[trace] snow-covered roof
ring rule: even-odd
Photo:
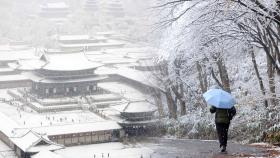
[[[107,47],[114,46],[118,46],[120,47],[125,45],[124,43],[115,41],[109,41],[111,42],[108,42],[104,43],[106,42],[92,43],[83,43],[67,44],[60,44],[61,47],[66,48],[75,48],[79,47],[77,48],[84,47]]]
[[[86,40],[90,39],[90,36],[88,35],[61,35],[60,37],[59,35],[59,40],[64,40],[62,41],[71,40]]]
[[[32,150],[31,149],[32,147],[36,147],[34,146],[41,141],[45,141],[48,144],[53,145],[55,146],[48,146],[52,148],[50,149],[56,150],[61,148],[61,146],[58,146],[49,141],[48,138],[47,138],[36,133],[30,130],[26,129],[21,129],[21,126],[20,126],[15,122],[9,118],[5,115],[1,113],[0,114],[0,122],[1,126],[0,127],[0,131],[4,133],[6,136],[10,138],[12,142],[24,151]]]
[[[47,54],[54,54],[67,53],[74,53],[72,52],[68,52],[62,51],[59,49],[46,49],[43,51]],[[76,52],[77,52],[77,51],[76,50]]]
[[[141,83],[150,87],[158,88],[164,90],[158,84],[156,79],[154,75],[150,72],[145,71],[141,71],[129,68],[123,67],[119,67],[117,73],[119,75],[124,77],[135,81]]]
[[[80,52],[76,53],[68,53],[50,54],[46,54],[42,55],[39,59],[38,57],[31,59],[18,60],[17,63],[9,63],[9,66],[15,69],[26,70],[32,70],[41,69],[53,71],[77,71],[81,70],[94,69],[98,67],[102,66],[102,64],[89,60],[87,56],[84,53]]]
[[[4,75],[0,77],[0,82],[9,81],[16,81],[29,80],[29,78],[23,75],[19,75],[21,74],[17,75]]]
[[[102,51],[87,51],[86,53],[85,51],[86,55],[98,55],[96,56],[100,55],[104,55],[104,52]]]
[[[131,63],[135,63],[139,60],[135,59],[133,59],[121,57],[109,55],[105,54],[107,55],[102,56],[104,55],[98,55],[100,56],[94,55],[87,55],[90,60],[92,61],[99,62],[105,64],[111,64],[109,65],[116,64]]]
[[[130,113],[146,112],[151,112],[156,110],[156,107],[152,104],[146,101],[141,101],[137,102],[133,102],[129,103],[128,104],[126,107],[123,111],[123,112]]]
[[[98,32],[95,34],[100,35],[111,35],[116,34],[114,32],[110,31],[106,31],[102,32]]]
[[[57,25],[62,24],[68,20],[67,18],[63,17],[52,17],[48,19],[48,20],[57,24]]]
[[[70,53],[68,54],[59,54],[47,55],[48,61],[46,65],[41,68],[46,70],[61,71],[73,71],[91,69],[96,68],[102,65],[88,60],[86,56],[82,53]]]
[[[63,41],[71,41],[76,40],[74,41],[83,40],[107,40],[107,38],[103,36],[97,35],[98,36],[83,35],[60,35],[58,39],[58,40]]]
[[[10,63],[8,64],[11,68],[21,70],[33,70],[40,69],[44,64],[45,66],[45,61],[44,61],[37,59],[29,59],[25,60],[19,60],[15,63]]]
[[[96,74],[103,75],[109,75],[116,74],[129,79],[140,83],[147,86],[157,88],[162,89],[164,89],[159,86],[158,85],[157,81],[154,75],[150,72],[145,71],[141,71],[125,67],[112,68],[110,67],[99,67],[95,72]]]
[[[14,137],[10,137],[11,141],[16,145],[22,150],[25,152],[38,152],[45,149],[54,150],[62,149],[63,147],[63,146],[55,144],[48,139],[47,136],[43,136],[31,130],[28,131],[28,132],[21,136]],[[39,144],[42,142],[44,142],[44,144]]]
[[[37,142],[38,143],[42,138],[33,132],[32,131],[28,131],[27,133],[20,137],[11,138],[12,141],[20,148],[24,151],[27,151],[28,149],[29,148],[35,143]]]
[[[31,130],[27,129],[25,129],[20,126],[14,121],[12,120],[4,114],[0,112],[0,122],[1,126],[0,127],[0,131],[6,135],[13,143],[21,149],[26,152],[37,152],[43,149],[53,150],[57,150],[63,148],[63,146],[59,145],[56,144],[52,142],[45,136],[39,134]],[[43,145],[36,145],[42,141],[43,141],[47,144]]]
[[[135,102],[129,102],[129,103],[116,106],[112,107],[115,109],[121,112],[130,113],[136,113],[151,112],[156,111],[156,109],[155,105],[152,104],[146,101],[137,101]]]
[[[63,158],[63,157],[55,153],[48,150],[45,150],[41,151],[38,153],[30,157],[33,158]]]
[[[102,131],[119,129],[123,128],[116,122],[114,121],[101,121],[99,122],[87,123],[73,124],[65,125],[51,126],[47,126],[43,127],[33,128],[33,130],[40,133],[44,133],[48,135],[49,136],[59,135],[68,134],[82,133],[91,132]]]
[[[35,54],[34,49],[29,49],[25,50],[18,50],[8,51],[4,51],[0,53],[0,61],[16,61],[22,59],[34,59],[38,58]]]
[[[102,66],[102,64],[96,63],[89,60],[87,58],[84,54],[80,52],[81,53],[77,53],[57,54],[45,54],[39,59],[38,57],[34,59],[19,60],[17,64],[11,64],[12,67],[18,69],[28,70],[32,70],[41,68],[46,70],[59,71],[74,71],[90,69],[96,68],[100,66]]]
[[[102,75],[96,76],[84,76],[80,78],[59,79],[47,78],[34,74],[36,73],[27,72],[25,73],[23,73],[27,78],[31,80],[36,82],[49,83],[74,83],[88,81],[97,81],[102,80],[107,78],[107,76],[100,76]]]
[[[45,8],[56,9],[66,9],[70,7],[64,2],[53,2],[51,3],[47,3],[41,6],[41,8]]]

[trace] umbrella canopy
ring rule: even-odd
[[[218,108],[227,109],[229,109],[233,107],[236,103],[236,102],[234,98],[231,94],[221,89],[211,89],[209,90],[203,94],[203,96],[207,103]]]

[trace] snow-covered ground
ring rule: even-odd
[[[18,104],[12,105],[6,102],[0,102],[1,107],[0,112],[9,117],[13,121],[21,127],[29,128],[34,127],[48,126],[59,125],[65,125],[81,123],[90,123],[95,122],[106,121],[96,114],[86,110],[67,111],[61,112],[39,113],[33,110],[19,102]],[[125,83],[119,82],[108,82],[104,83],[99,83],[98,86],[110,91],[114,94],[106,95],[106,97],[101,95],[94,99],[105,99],[108,97],[110,98],[119,97],[117,98],[124,97],[126,101],[143,101],[149,99],[153,102],[153,98],[151,98],[150,94],[145,94],[139,90],[132,86]],[[116,103],[104,108],[97,110],[104,115],[108,116],[111,120],[119,121],[120,119],[119,114],[120,116],[120,111],[115,109],[114,106],[119,104]],[[14,99],[7,93],[7,89],[0,90],[1,97],[10,100]],[[52,102],[61,101],[65,98],[58,99],[47,99],[41,100],[49,103]]]
[[[180,139],[153,138],[143,139],[137,143],[133,142],[129,142],[125,144],[115,142],[113,143],[108,143],[88,145],[83,146],[69,147],[55,152],[66,158],[74,158],[78,157],[87,158],[174,158],[178,157],[187,158],[194,158],[225,157],[233,158],[236,157],[244,157],[248,158],[250,157],[267,158],[271,156],[276,157],[277,154],[271,152],[272,147],[268,148],[263,148],[262,146],[250,145],[242,145],[233,143],[229,143],[228,148],[227,154],[221,155],[219,151],[219,146],[217,140],[208,140],[206,141],[202,140]],[[272,150],[277,151],[276,148]]]
[[[21,126],[24,127],[30,127],[47,126],[51,124],[54,125],[70,124],[75,123],[79,123],[94,122],[103,121],[105,120],[91,112],[87,111],[79,111],[81,110],[75,111],[62,112],[50,113],[45,113],[41,114],[34,112],[30,112],[29,110],[31,109],[25,109],[25,111],[22,110],[14,106],[4,103],[0,103],[1,109],[0,107],[0,112],[4,114]]]
[[[148,158],[153,152],[153,150],[147,147],[145,147],[141,145],[125,145],[121,143],[115,142],[111,142],[113,143],[108,143],[98,144],[79,146],[73,147],[69,147],[65,149],[60,150],[56,152],[64,157],[69,158],[75,158],[79,157],[84,158],[94,158],[95,154],[95,158],[107,158],[109,153],[109,158],[140,158],[141,156],[145,158],[145,157]],[[103,153],[103,157],[102,156]]]
[[[20,103],[12,105],[8,102],[0,102],[1,110],[0,108],[0,113],[7,117],[14,122],[17,127],[21,128],[25,128],[42,129],[41,131],[48,131],[47,128],[61,128],[64,126],[68,128],[74,128],[80,124],[89,124],[94,126],[96,122],[97,123],[103,122],[104,125],[110,121],[121,121],[122,119],[120,116],[120,111],[114,107],[117,106],[121,103],[111,103],[108,107],[102,108],[98,108],[98,113],[91,112],[87,110],[66,111],[56,112],[43,113],[39,113]],[[143,101],[150,97],[149,94],[143,94],[142,92],[131,86],[123,83],[116,82],[112,82],[108,83],[99,83],[104,86],[114,94],[107,94],[104,96],[92,96],[97,98],[94,100],[112,98],[121,96],[127,99],[121,104],[126,105],[130,101]],[[0,93],[6,98],[13,100],[7,93],[7,90],[0,90]],[[45,102],[51,102],[58,101],[56,99],[44,99]],[[106,120],[99,115],[107,116]],[[137,104],[141,110],[142,104]]]

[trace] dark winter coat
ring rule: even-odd
[[[230,109],[223,109],[217,108],[213,106],[211,106],[210,111],[212,113],[216,113],[215,116],[215,122],[218,123],[224,123],[229,124],[233,117],[235,116],[236,112],[236,108],[234,106]]]

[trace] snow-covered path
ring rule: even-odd
[[[266,155],[265,150],[258,148],[250,146],[231,143],[228,144],[228,150],[227,154],[220,154],[219,143],[216,141],[190,140],[191,139],[162,139],[154,138],[142,144],[154,150],[153,156],[154,155],[156,155],[152,158],[170,158],[174,157],[183,158],[221,158],[226,157],[224,158],[231,157],[229,158],[238,157],[262,157]]]
[[[124,144],[116,142],[117,143],[109,143],[97,144],[82,146],[70,147],[56,152],[64,157],[71,158],[79,157],[88,158],[93,158],[95,154],[95,158],[102,158],[166,158],[230,158],[243,157],[241,158],[250,157],[257,157],[261,158],[266,157],[271,157],[265,149],[251,146],[237,144],[233,143],[229,143],[228,148],[228,154],[220,154],[217,141],[190,140],[188,139],[175,139],[153,138],[148,138],[141,141],[142,142]]]

